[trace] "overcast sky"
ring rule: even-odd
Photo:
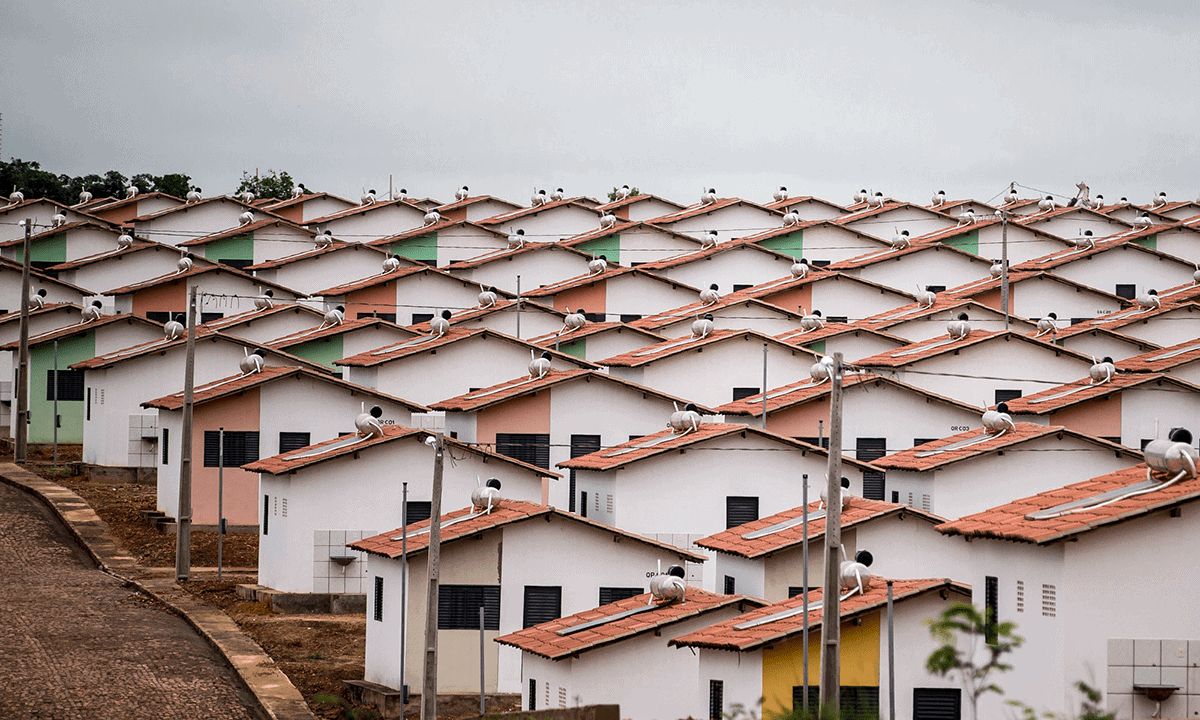
[[[1200,3],[1193,0],[1126,2],[658,2],[450,2],[438,3],[120,2],[5,0],[0,28],[0,111],[3,115],[3,156],[37,161],[58,174],[187,172],[208,196],[233,191],[243,171],[285,169],[310,188],[357,198],[365,186],[386,191],[389,174],[411,194],[449,200],[459,185],[526,204],[534,186],[598,197],[621,183],[691,204],[706,185],[721,195],[764,201],[778,185],[845,204],[860,186],[927,204],[934,189],[987,201],[1012,182],[1069,195],[1080,179],[1111,200],[1123,194],[1140,203],[1162,190],[1174,201],[1200,195]]]

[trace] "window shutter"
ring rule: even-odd
[[[161,461],[164,466],[169,463],[169,428],[164,427],[162,430],[162,443],[161,454],[162,452]]]
[[[374,581],[374,620],[382,623],[383,617],[383,603],[384,581],[381,576],[375,576]]]
[[[279,454],[298,450],[311,444],[310,439],[310,433],[306,432],[280,432],[279,437]]]
[[[746,496],[727,496],[726,501],[726,519],[727,529],[757,520],[759,516],[759,498]]]
[[[997,389],[994,396],[996,404],[1003,402],[1007,402],[1022,397],[1022,391],[1013,389]]]
[[[410,525],[424,520],[428,520],[431,516],[431,501],[415,501],[409,500],[406,505],[406,523]]]
[[[735,594],[736,582],[734,576],[724,575],[724,594],[729,595]]]
[[[709,715],[709,720],[722,720],[723,716],[723,681],[719,680],[710,680]]]
[[[496,433],[496,451],[500,454],[545,469],[549,469],[549,434],[507,433]]]
[[[913,688],[913,720],[961,720],[961,690],[956,688]]]
[[[571,435],[570,442],[570,455],[572,459],[600,450],[601,444],[601,435]],[[576,484],[576,471],[572,469],[569,476],[569,512],[576,512],[577,491]]]
[[[985,576],[985,611],[986,615],[985,628],[986,642],[990,645],[996,645],[998,640],[997,630],[998,616],[998,578],[993,576]]]
[[[856,459],[867,462],[883,457],[886,453],[886,438],[856,438]],[[885,474],[877,472],[865,472],[863,476],[863,498],[882,501],[886,498],[885,481]]]
[[[562,590],[561,586],[524,586],[523,628],[529,627],[560,618],[561,614],[561,598]]]
[[[735,387],[732,391],[732,397],[734,402],[760,394],[760,389],[756,387]]]
[[[484,621],[486,630],[498,630],[500,610],[500,586],[472,585],[440,585],[439,589],[438,612],[438,628],[442,630],[478,630],[478,622],[479,606],[483,606],[485,610]]]
[[[640,587],[631,587],[627,588],[613,587],[601,587],[599,590],[599,605],[605,605],[609,604],[640,595],[645,591]]]

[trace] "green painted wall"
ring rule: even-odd
[[[577,246],[578,250],[598,256],[602,255],[606,256],[606,260],[615,264],[619,264],[620,244],[620,236],[616,234],[588,241]]]
[[[29,442],[42,443],[53,443],[53,400],[47,400],[48,374],[54,367],[54,346],[52,342],[30,348],[30,398],[31,420],[28,438]],[[61,426],[58,430],[58,442],[63,443],[82,443],[84,418],[86,406],[86,388],[83,401],[70,401],[60,400],[58,404]],[[94,331],[84,335],[60,340],[58,351],[58,370],[67,370],[69,365],[93,358],[95,354],[95,342]]]
[[[61,263],[66,262],[66,233],[60,233],[50,237],[39,239],[32,247],[30,262],[46,262]],[[24,262],[24,246],[17,246],[16,262]]]
[[[561,344],[557,349],[562,352],[576,357],[580,359],[586,359],[586,338],[582,338]]]
[[[437,263],[437,232],[418,237],[409,238],[391,244],[391,252],[399,256],[420,262]]]
[[[979,253],[979,241],[978,230],[973,230],[967,234],[943,241],[943,244],[978,255]]]
[[[253,261],[254,253],[253,233],[246,234],[218,240],[209,243],[204,246],[204,255],[206,259],[215,261],[230,260]]]
[[[343,359],[343,335],[336,335],[289,348],[287,351],[304,359],[327,366],[340,375],[342,367],[332,365],[335,360]]]
[[[763,247],[783,253],[791,255],[798,259],[803,256],[802,229],[788,234],[767,239],[758,244]]]
[[[826,341],[822,340],[805,346],[806,347],[814,352],[824,354],[826,351]]]
[[[1133,241],[1137,244],[1152,250],[1157,250],[1157,234],[1156,234]],[[35,255],[35,259],[37,259]]]

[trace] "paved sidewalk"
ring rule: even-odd
[[[165,610],[158,602],[96,568],[46,507],[34,497],[6,484],[0,484],[0,639],[0,684],[0,718],[111,718],[156,717],[249,719],[257,717],[257,704],[224,660],[181,618]]]

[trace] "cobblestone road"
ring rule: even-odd
[[[9,485],[0,484],[0,717],[39,720],[111,718],[252,718],[251,702],[230,669],[184,621],[88,564],[47,510],[34,499]]]

